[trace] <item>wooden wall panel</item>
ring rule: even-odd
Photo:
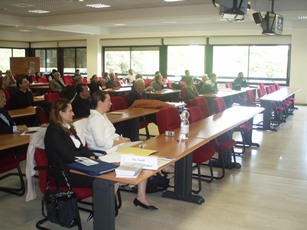
[[[11,57],[10,60],[10,70],[12,71],[13,75],[24,75],[28,74],[27,71],[28,68],[31,69],[31,73],[34,74],[36,73],[34,72],[39,72],[40,70],[40,58],[38,57]]]

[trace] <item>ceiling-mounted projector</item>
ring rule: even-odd
[[[260,12],[253,13],[253,17],[256,24],[260,24],[263,30],[262,34],[271,35],[281,35],[283,31],[283,16],[280,15],[273,12],[274,4],[274,0],[272,0],[272,8],[271,12],[267,12],[263,18],[262,15]]]
[[[212,0],[213,4],[219,8],[219,14],[225,19],[229,21],[240,21],[244,20],[245,15],[247,11],[248,4],[248,0]]]

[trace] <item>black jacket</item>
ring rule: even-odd
[[[90,113],[90,104],[88,99],[82,99],[78,94],[74,99],[72,103],[73,110],[75,118],[79,118],[88,117]]]
[[[50,123],[50,125],[48,126],[44,140],[47,157],[50,165],[56,168],[63,170],[68,170],[68,164],[74,162],[76,156],[80,156],[89,157],[95,155],[91,151],[84,147],[80,141],[81,144],[79,148],[76,148],[71,138],[69,133],[64,131],[62,128],[54,124]],[[75,137],[80,140],[78,136]]]
[[[16,109],[25,108],[29,106],[33,106],[34,104],[33,95],[31,91],[29,90],[25,91],[27,92],[20,91],[22,90],[18,90],[14,93],[13,93],[10,99],[10,109]]]
[[[8,113],[4,108],[0,108],[0,114],[4,115],[7,119],[9,121],[9,125],[2,119],[0,117],[0,134],[1,134],[13,133],[13,126],[17,125],[15,123]]]

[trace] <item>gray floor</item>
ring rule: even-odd
[[[134,194],[122,193],[123,199],[123,205],[116,220],[116,230],[151,230],[155,229],[164,230],[174,229],[178,230],[201,229],[222,229],[233,230],[250,229],[307,230],[307,157],[306,153],[307,145],[307,107],[299,107],[299,110],[278,128],[278,132],[272,132],[254,131],[254,140],[261,144],[260,149],[251,149],[242,157],[236,157],[242,164],[242,168],[238,170],[227,170],[227,174],[223,180],[213,182],[209,184],[204,182],[201,194],[206,200],[204,204],[198,205],[162,198],[161,193],[157,193],[148,195],[149,200],[160,209],[156,211],[147,211],[133,205]],[[40,198],[30,202],[25,202],[25,197],[18,197],[0,192],[0,199],[0,229],[35,229],[35,222],[41,218],[40,203]],[[83,229],[92,229],[92,221],[86,222],[87,213],[81,212],[83,223]],[[51,229],[64,229],[52,224],[47,224]],[[153,133],[156,127],[152,127]],[[14,183],[10,181],[5,183]]]

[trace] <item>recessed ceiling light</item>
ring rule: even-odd
[[[29,10],[28,12],[32,13],[41,14],[50,13],[50,11],[42,10]]]
[[[163,0],[166,2],[179,2],[184,1],[186,0]]]
[[[19,7],[23,8],[34,7],[35,5],[23,3],[17,3],[19,4],[14,4],[11,6]]]
[[[119,24],[115,24],[113,25],[119,27],[122,26],[126,26],[126,24],[125,24],[117,23]]]
[[[307,20],[307,15],[299,15],[298,18],[300,20]]]
[[[87,4],[86,6],[94,8],[106,8],[110,7],[110,5],[102,4]]]

